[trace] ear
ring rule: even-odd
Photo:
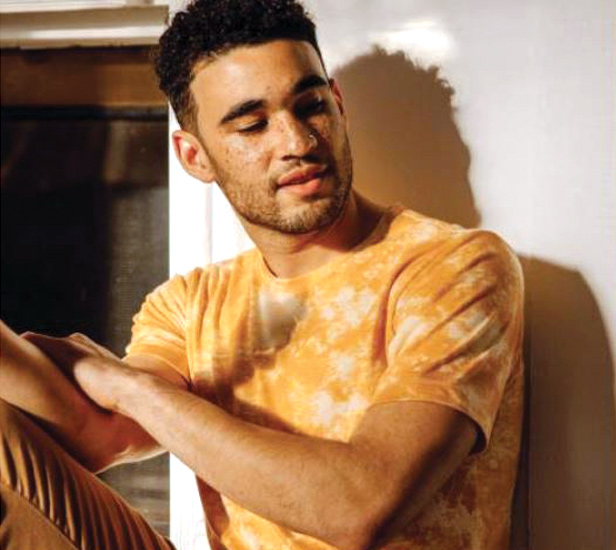
[[[172,140],[175,153],[184,170],[194,177],[205,183],[209,183],[215,181],[216,177],[207,153],[200,141],[196,136],[191,133],[184,130],[177,130],[172,133]]]
[[[342,92],[336,80],[330,77],[329,81],[329,85],[332,92],[337,105],[342,116],[346,119],[346,114]]]

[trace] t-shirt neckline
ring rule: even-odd
[[[367,247],[379,238],[388,226],[390,221],[401,212],[404,210],[404,206],[398,203],[395,203],[384,210],[375,226],[369,234],[360,242],[339,256],[320,266],[306,273],[293,277],[285,278],[276,276],[272,273],[267,265],[263,256],[260,251],[256,248],[258,267],[258,271],[262,280],[275,285],[282,286],[292,286],[301,285],[308,281],[313,282],[344,262],[353,254]]]

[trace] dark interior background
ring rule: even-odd
[[[111,48],[102,50],[2,51],[1,162],[1,288],[0,315],[16,331],[32,330],[54,335],[82,332],[121,356],[130,337],[131,320],[147,293],[168,277],[168,241],[167,108],[156,88],[149,64],[149,52],[144,48]],[[169,478],[167,454],[145,462],[117,467],[101,476],[138,508],[159,531],[169,534]],[[140,81],[135,88],[125,84],[126,79]]]

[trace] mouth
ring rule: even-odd
[[[328,167],[322,165],[294,170],[278,180],[278,188],[286,192],[290,192],[301,195],[309,195],[319,190],[324,177],[328,172]]]
[[[284,187],[304,184],[315,179],[320,179],[327,171],[327,166],[321,165],[319,166],[315,166],[293,170],[282,177],[278,181],[278,187]]]

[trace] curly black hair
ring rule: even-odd
[[[194,0],[184,10],[177,13],[160,39],[155,55],[155,68],[160,88],[167,96],[182,128],[191,129],[196,118],[195,106],[189,87],[194,75],[193,70],[198,61],[221,54],[237,46],[262,44],[277,39],[288,39],[308,41],[323,60],[316,38],[315,25],[302,5],[295,0]]]

